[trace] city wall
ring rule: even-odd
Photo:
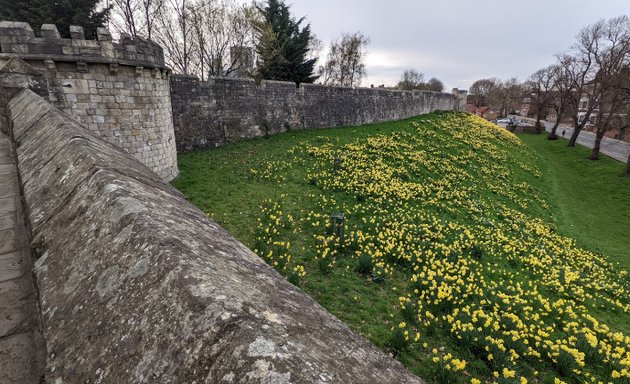
[[[403,91],[374,88],[333,87],[302,83],[298,88],[293,82],[264,81],[258,84],[253,79],[215,77],[203,83],[195,77],[173,75],[171,79],[171,101],[178,152],[217,147],[238,139],[253,138],[293,130],[367,124],[402,119],[438,110],[462,110],[466,100],[459,96],[445,93],[425,91]]]
[[[291,130],[364,124],[405,118],[437,110],[460,110],[463,97],[443,93],[343,88],[269,81],[258,84],[247,79],[215,78],[203,83],[192,77],[172,76],[165,66],[161,48],[149,41],[125,37],[114,43],[106,29],[98,29],[98,40],[86,40],[80,27],[71,27],[71,39],[61,39],[54,25],[44,25],[38,38],[27,23],[2,21],[0,25],[0,119],[15,144],[21,191],[28,217],[45,348],[45,381],[58,383],[423,383],[397,362],[345,326],[190,203],[167,182],[177,176],[176,147],[182,152]]]
[[[8,121],[15,140],[19,172],[31,230],[43,336],[46,342],[45,383],[278,383],[424,383],[400,364],[343,324],[191,204],[176,190],[123,150],[109,143],[28,89],[5,91],[8,103],[6,110],[0,106],[3,121]]]

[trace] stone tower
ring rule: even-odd
[[[109,142],[122,148],[153,170],[168,182],[178,175],[176,150],[169,90],[170,71],[165,67],[162,48],[151,41],[139,38],[133,39],[123,34],[119,42],[114,42],[108,30],[104,28],[98,28],[98,40],[86,40],[82,27],[71,26],[71,39],[62,38],[55,25],[46,24],[41,27],[41,37],[35,37],[33,30],[28,23],[1,21],[0,26],[0,69],[12,59],[19,58],[32,67],[36,81],[29,85],[33,90]]]

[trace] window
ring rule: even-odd
[[[588,101],[586,100],[581,100],[580,103],[580,107],[578,108],[582,109],[586,109],[588,105]]]

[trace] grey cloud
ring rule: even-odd
[[[430,77],[434,76],[442,80],[448,88],[453,87],[468,88],[475,79],[491,76],[502,78],[517,77],[523,81],[536,70],[553,62],[554,54],[568,49],[581,28],[598,20],[630,13],[630,0],[475,0],[433,0],[429,1],[395,0],[381,1],[367,0],[286,0],[296,17],[305,16],[313,31],[325,44],[342,33],[360,30],[372,39],[368,49],[370,56],[367,67],[368,77],[363,85],[378,84],[395,85],[404,69],[413,67]]]

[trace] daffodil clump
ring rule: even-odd
[[[281,180],[292,167],[304,171],[303,183],[311,185],[316,206],[305,210],[297,218],[284,212],[285,208],[274,197],[263,202],[257,230],[256,252],[295,283],[304,284],[312,272],[324,276],[339,267],[362,276],[376,287],[395,281],[397,300],[390,304],[392,317],[400,321],[382,325],[392,334],[387,344],[397,355],[417,351],[415,355],[433,367],[429,379],[437,382],[560,383],[630,383],[630,336],[601,321],[602,312],[630,321],[630,279],[627,271],[609,263],[604,256],[579,248],[573,240],[557,234],[552,219],[544,213],[550,208],[540,191],[525,180],[542,177],[534,155],[516,136],[477,117],[450,112],[411,123],[413,129],[372,136],[341,145],[329,140],[298,145],[289,152],[285,164],[264,163],[250,174],[270,180]],[[329,214],[339,210],[345,213],[344,236],[332,232]],[[289,240],[301,235],[300,248],[294,251]]]

